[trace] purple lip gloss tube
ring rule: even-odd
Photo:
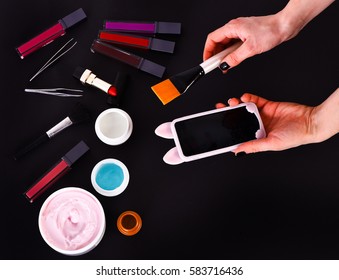
[[[104,22],[103,29],[118,32],[140,33],[145,34],[174,34],[179,35],[181,32],[181,23],[175,22],[162,22],[156,21],[152,22],[142,21],[141,22],[135,21],[124,21],[106,20]]]

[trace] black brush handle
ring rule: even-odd
[[[48,141],[50,139],[46,133],[43,135],[42,135],[34,141],[32,142],[28,145],[21,149],[17,152],[15,153],[14,158],[16,160],[21,158],[29,152],[35,148],[43,143]]]

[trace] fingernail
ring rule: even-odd
[[[235,154],[237,157],[241,157],[247,154],[243,151],[241,152],[237,152],[239,153]]]
[[[230,103],[230,102],[232,99],[233,98],[229,98],[227,102],[229,105]]]
[[[229,68],[231,67],[225,62],[224,62],[220,64],[219,67],[222,71],[224,71],[228,69]]]

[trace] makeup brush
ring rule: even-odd
[[[81,103],[77,103],[73,108],[68,116],[61,121],[32,142],[26,146],[15,153],[14,158],[16,160],[22,157],[35,148],[51,139],[53,137],[68,127],[72,125],[87,121],[91,118],[88,111]]]
[[[163,104],[165,105],[177,97],[178,97],[187,91],[190,86],[194,84],[197,80],[206,74],[218,67],[224,57],[236,49],[240,46],[242,42],[236,42],[226,49],[215,55],[206,60],[199,65],[195,67],[180,73],[169,78],[151,87],[153,91],[158,97]]]

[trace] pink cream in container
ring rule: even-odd
[[[55,192],[48,197],[42,206],[39,215],[39,227],[42,237],[49,246],[58,252],[67,255],[75,256],[84,254],[90,251],[98,245],[104,235],[106,224],[104,211],[98,199],[91,193],[83,189],[75,187],[66,187]]]

